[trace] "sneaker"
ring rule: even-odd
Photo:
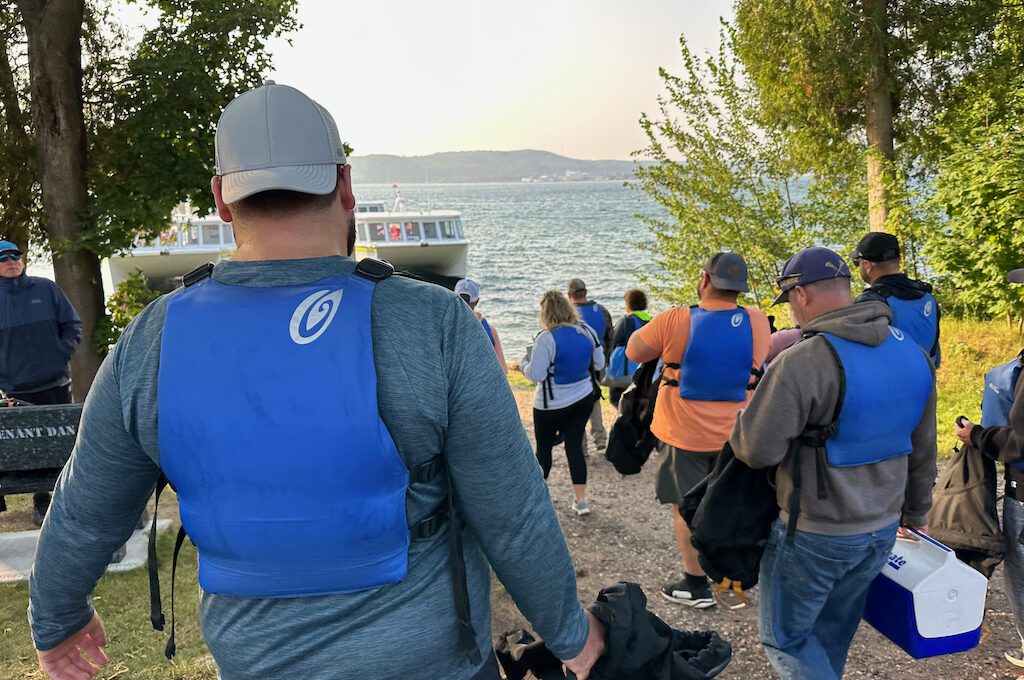
[[[1024,668],[1024,649],[1017,647],[1004,652],[1005,659],[1011,664],[1015,666]]]
[[[701,589],[690,589],[685,579],[665,585],[661,590],[661,594],[668,600],[676,603],[686,605],[698,609],[702,609],[714,606],[716,603],[708,586],[706,585]]]
[[[582,516],[587,515],[591,513],[588,502],[587,500],[582,500],[578,501],[573,501],[571,508],[576,512],[578,516]]]

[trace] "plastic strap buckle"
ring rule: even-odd
[[[378,282],[390,277],[395,271],[394,267],[387,262],[371,258],[365,258],[357,264],[355,272],[358,275],[371,281]]]
[[[410,471],[410,484],[419,483],[427,483],[432,481],[437,478],[443,469],[443,461],[441,455],[438,455],[424,463],[416,466]]]
[[[411,532],[411,536],[413,540],[421,540],[429,538],[437,534],[448,518],[447,513],[444,509],[440,509],[419,521],[414,527]]]

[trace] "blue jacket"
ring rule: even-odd
[[[16,279],[0,278],[0,390],[12,394],[40,391],[68,384],[70,380],[70,359],[82,338],[82,322],[71,304],[58,285],[48,279],[23,274]]]

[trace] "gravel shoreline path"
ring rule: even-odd
[[[667,509],[659,505],[654,496],[655,473],[659,461],[653,456],[640,474],[622,478],[602,456],[592,451],[588,460],[588,493],[594,513],[580,519],[571,509],[572,494],[563,448],[557,446],[549,482],[552,498],[575,562],[580,596],[585,601],[592,601],[600,589],[623,579],[640,583],[648,597],[650,609],[670,625],[683,630],[715,630],[733,645],[733,661],[720,677],[757,679],[774,677],[757,637],[757,589],[752,590],[751,605],[739,611],[725,611],[720,607],[698,611],[666,601],[658,592],[662,584],[680,578],[681,568]],[[992,627],[992,638],[971,652],[915,661],[864,623],[859,629],[852,646],[844,678],[888,678],[905,680],[972,679],[1024,679],[1024,669],[1016,669],[1003,659],[1003,650],[1013,647],[1017,640],[1000,566],[989,587],[987,623]],[[494,634],[517,627],[529,627],[499,583],[494,582]],[[525,427],[532,437],[532,392],[520,389],[515,392]],[[615,413],[604,401],[606,427],[610,427]]]

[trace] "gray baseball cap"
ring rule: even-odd
[[[1024,268],[1020,268],[1009,271],[1007,275],[1007,280],[1013,283],[1024,283]]]
[[[728,252],[719,252],[712,256],[704,266],[703,271],[708,274],[713,286],[720,290],[740,292],[748,292],[748,270],[744,259],[739,254]]]
[[[323,195],[335,190],[338,175],[337,166],[346,164],[344,149],[334,120],[328,111],[297,89],[268,81],[262,86],[239,95],[221,113],[215,136],[216,173],[221,176],[223,197],[228,204],[260,192],[272,190],[289,190],[303,193]]]

